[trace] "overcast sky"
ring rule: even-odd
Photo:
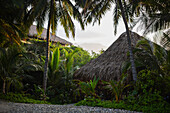
[[[118,26],[117,33],[116,37],[114,34],[113,23],[113,11],[111,10],[109,11],[108,11],[102,19],[100,24],[99,26],[97,22],[94,26],[90,25],[87,26],[86,25],[85,30],[81,30],[81,29],[80,25],[76,22],[75,21],[76,30],[75,37],[74,41],[72,37],[68,38],[66,36],[64,32],[64,29],[60,26],[58,26],[57,36],[58,36],[67,40],[71,42],[75,45],[78,45],[83,48],[89,51],[91,51],[92,50],[96,52],[101,50],[102,49],[106,50],[124,31],[125,33],[125,29],[122,19],[120,22]]]

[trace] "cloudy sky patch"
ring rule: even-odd
[[[88,51],[94,50],[94,51],[103,49],[107,49],[124,31],[125,33],[125,28],[124,24],[122,20],[121,19],[117,28],[117,34],[115,37],[114,33],[113,16],[113,7],[112,10],[107,12],[103,17],[100,25],[97,23],[93,26],[94,25],[90,24],[87,26],[85,26],[85,30],[82,30],[79,23],[75,21],[75,38],[72,37],[70,33],[70,38],[67,38],[65,34],[64,30],[62,26],[58,26],[57,33],[56,35],[73,43],[73,44],[82,46],[84,48],[90,50]],[[46,23],[45,28],[47,25]]]

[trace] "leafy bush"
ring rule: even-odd
[[[121,101],[118,103],[115,101],[111,101],[109,100],[105,101],[100,99],[92,98],[87,98],[83,100],[78,102],[79,103],[74,104],[77,106],[83,105],[92,106],[99,107],[110,108],[121,109],[125,108],[126,105],[125,105],[123,101]]]
[[[75,104],[77,106],[83,105],[90,106],[109,108],[120,109],[124,109],[134,111],[138,111],[150,113],[168,113],[170,110],[170,104],[166,103],[165,101],[159,100],[161,98],[157,99],[160,101],[156,102],[155,99],[156,101],[156,97],[160,97],[159,95],[155,94],[156,95],[151,95],[147,96],[147,95],[140,97],[136,101],[136,98],[132,96],[128,96],[125,101],[121,101],[118,103],[115,101],[106,101],[98,99],[92,98],[87,98]],[[139,101],[141,102],[138,102]]]
[[[50,100],[53,103],[61,104],[70,103],[74,101],[73,97],[73,93],[76,88],[72,81],[73,77],[74,69],[74,55],[77,53],[78,49],[74,50],[68,50],[64,48],[57,48],[53,53],[52,57],[51,64],[49,64],[49,72],[50,72],[48,76],[48,83],[51,87],[52,85],[52,94],[49,94],[51,98]]]
[[[0,99],[2,99],[13,102],[27,103],[42,104],[51,104],[49,102],[45,101],[43,101],[32,99],[32,96],[28,94],[17,94],[13,93],[9,92],[11,93],[5,94],[7,95],[0,93]]]
[[[38,99],[43,100],[49,100],[49,97],[47,97],[47,94],[44,98],[44,93],[45,93],[43,88],[42,88],[38,85],[34,84],[34,90],[33,94],[35,95],[31,96],[35,99],[36,99],[40,100]],[[52,86],[46,88],[46,93],[48,93],[52,87]]]
[[[153,92],[157,91],[155,92],[160,92],[160,95],[165,98],[166,101],[169,101],[170,89],[169,91],[170,85],[170,77],[168,76],[160,76],[162,75],[157,72],[157,71],[143,70],[139,72],[138,75],[138,82],[137,80],[136,85],[135,87],[137,91],[140,95],[145,94],[147,92],[155,93]]]
[[[78,106],[79,105],[83,105],[100,107],[111,108],[120,109],[124,109],[134,111],[138,111],[150,113],[155,113],[153,112],[160,113],[168,113],[170,110],[170,104],[166,102],[160,94],[160,90],[159,92],[160,86],[157,85],[162,85],[161,80],[162,82],[162,77],[158,75],[155,71],[144,70],[139,73],[138,80],[134,85],[134,89],[127,97],[125,96],[123,100],[119,101],[118,96],[119,98],[118,93],[119,95],[123,94],[118,91],[119,90],[123,90],[125,86],[125,85],[122,84],[122,87],[120,87],[122,82],[114,84],[114,82],[112,82],[112,84],[108,82],[104,82],[107,83],[105,84],[112,85],[112,89],[115,95],[116,97],[117,95],[117,100],[109,101],[102,100],[94,98],[86,98],[83,100],[75,104]],[[119,85],[119,89],[118,87]]]
[[[69,47],[74,50],[78,50],[77,51],[74,56],[74,66],[78,66],[80,68],[81,67],[91,60],[91,57],[89,52],[85,50],[82,50],[84,49],[79,47],[73,46]]]
[[[148,112],[153,113],[153,112],[160,113],[165,112],[165,113],[169,111],[170,109],[170,104],[163,100],[163,99],[159,94],[159,92],[156,92],[156,91],[152,93],[151,94],[151,89],[150,92],[146,92],[143,94],[138,95],[138,92],[134,90],[129,96],[125,98],[124,102],[128,105],[127,109],[134,110],[136,110],[144,112]],[[133,106],[135,107],[130,107]]]
[[[81,81],[79,82],[80,88],[82,92],[83,93],[84,93],[87,98],[88,96],[91,97],[99,97],[96,93],[95,89],[98,83],[99,79],[96,79],[96,77],[94,77],[93,81],[91,80],[88,82],[83,82]]]
[[[162,84],[162,79],[163,79],[156,71],[144,70],[143,70],[139,72],[138,75],[138,80],[136,84],[136,89],[137,87],[138,92],[143,93],[147,92],[151,90],[152,90],[153,93],[155,90],[161,90],[162,86],[161,88]]]
[[[161,94],[164,98],[166,101],[170,103],[170,89],[169,91],[170,87],[170,76],[166,76],[166,78],[165,76],[162,83],[163,85],[161,86],[163,86],[161,90]]]
[[[77,90],[77,87],[75,83],[70,80],[68,85],[66,89],[66,86],[64,85],[55,89],[50,90],[48,94],[49,98],[50,97],[49,101],[53,104],[67,104],[74,103],[82,99],[83,98],[79,99],[80,97],[80,95],[75,93],[77,93],[76,88]],[[53,90],[54,92],[54,93],[52,92]],[[67,90],[68,89],[70,90]],[[51,94],[52,93],[54,94]]]
[[[126,85],[125,85],[124,81],[126,80],[126,76],[128,76],[123,74],[120,79],[119,81],[115,81],[111,80],[110,82],[103,81],[104,84],[106,84],[108,85],[104,88],[110,89],[114,95],[116,99],[116,102],[119,102],[122,98],[123,93],[124,89],[130,86],[130,84]]]

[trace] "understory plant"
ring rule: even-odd
[[[170,79],[169,81],[168,76],[162,76],[162,75],[157,72],[159,71],[147,70],[143,70],[139,72],[138,75],[138,81],[136,82],[135,89],[136,90],[138,91],[139,95],[145,94],[146,92],[150,92],[152,93],[156,91],[156,92],[160,92],[160,95],[168,101],[168,100],[167,96],[168,97],[170,93],[169,89],[170,87],[170,83],[169,85]]]
[[[118,103],[114,100],[112,101],[108,100],[104,100],[93,98],[87,98],[75,104],[77,106],[83,105],[86,106],[103,107],[106,108],[123,109],[133,111],[135,111],[147,113],[168,113],[170,109],[170,104],[162,100],[158,94],[147,95],[147,94],[144,96],[140,96],[142,97],[135,98],[134,95],[129,96],[123,100],[119,101],[119,103]],[[158,98],[159,101],[155,101],[158,100],[155,98]],[[148,102],[149,101],[151,102]]]
[[[126,110],[127,109],[135,111],[140,111],[150,113],[155,113],[153,112],[160,113],[168,113],[170,109],[170,104],[164,100],[162,96],[160,96],[160,92],[157,91],[153,92],[151,90],[148,92],[142,93],[144,94],[140,94],[136,91],[138,90],[133,90],[128,96],[124,98],[124,101],[127,106]]]
[[[75,86],[72,81],[73,79],[73,74],[75,69],[74,64],[74,56],[77,51],[77,49],[69,51],[62,47],[58,47],[54,49],[53,53],[52,53],[49,61],[48,80],[48,85],[52,87],[50,91],[49,96],[51,97],[50,101],[52,101],[54,103],[61,104],[70,103],[75,99],[72,99],[75,88],[76,90]]]
[[[51,103],[46,101],[35,99],[34,100],[34,96],[33,98],[30,94],[25,94],[17,93],[9,92],[9,93],[5,95],[1,93],[0,94],[0,99],[2,99],[13,102],[26,103],[41,104],[49,104]]]
[[[48,68],[48,82],[50,86],[52,86],[56,87],[56,85],[60,83],[61,79],[61,75],[59,73],[60,64],[61,62],[60,51],[59,47],[56,47],[53,52],[50,53],[49,61]]]
[[[11,87],[13,86],[13,89],[15,89],[15,91],[22,88],[23,86],[22,79],[26,77],[28,77],[29,79],[30,75],[24,72],[28,71],[39,70],[40,70],[41,66],[37,63],[31,59],[30,58],[30,57],[34,57],[34,58],[36,57],[32,54],[24,51],[24,49],[15,45],[11,45],[10,47],[6,48],[0,48],[0,76],[3,81],[3,93],[8,93]]]
[[[44,94],[43,96],[44,92],[44,89],[42,88],[38,85],[34,84],[34,92],[33,92],[35,100],[36,99],[41,100],[45,99],[43,100],[49,100],[49,97],[46,96],[44,99]],[[52,87],[53,86],[48,86],[50,87],[47,87],[46,91],[47,89],[46,93],[47,93],[46,95],[48,95],[48,93],[49,92]]]
[[[80,81],[79,84],[80,88],[82,92],[83,94],[84,92],[86,99],[88,97],[93,98],[91,97],[95,98],[99,98],[99,97],[96,93],[95,89],[99,81],[99,77],[97,80],[96,77],[93,78],[95,79],[88,81],[90,82],[84,82]]]
[[[104,81],[101,81],[105,84],[106,84],[105,88],[111,90],[113,95],[115,96],[116,102],[120,102],[118,101],[122,100],[122,96],[124,89],[130,86],[130,84],[127,84],[127,85],[124,83],[126,79],[127,74],[126,76],[126,74],[122,74],[122,75],[119,81],[116,81],[112,80],[108,82]]]
[[[166,102],[162,95],[165,94],[162,92],[163,86],[164,88],[162,81],[163,81],[163,77],[159,75],[157,71],[143,70],[138,73],[138,80],[134,86],[134,90],[129,93],[129,94],[124,100],[126,104],[137,106],[132,110],[138,109],[143,112],[160,112],[160,113],[169,111],[170,104]],[[138,107],[140,108],[137,108]]]

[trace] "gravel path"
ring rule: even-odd
[[[129,111],[127,110],[113,109],[98,107],[79,106],[75,106],[71,104],[72,105],[55,105],[39,104],[31,104],[17,103],[9,102],[5,102],[1,100],[0,101],[0,113],[140,113],[138,112]]]

